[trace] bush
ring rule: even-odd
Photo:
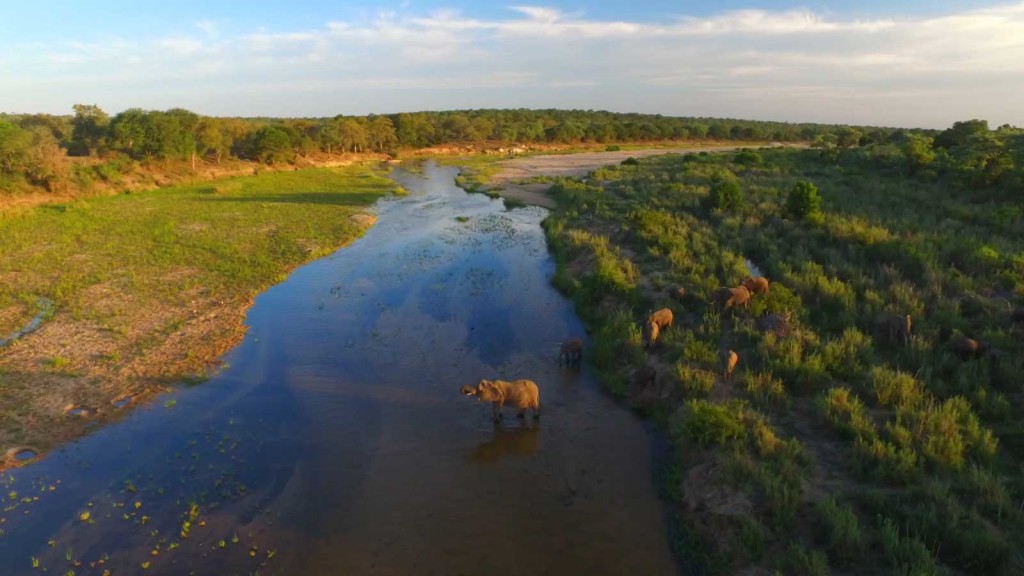
[[[701,400],[692,400],[687,403],[687,410],[681,425],[681,431],[686,437],[703,445],[732,445],[746,438],[746,430],[743,420],[743,409],[742,404],[734,402],[720,405]]]
[[[817,188],[813,183],[806,181],[799,181],[794,186],[787,197],[786,206],[786,210],[793,218],[800,219],[807,219],[813,215],[820,213],[820,208],[822,200]]]
[[[629,157],[621,162],[620,164],[624,166],[635,166],[639,165],[639,161],[635,158],[633,157]]]
[[[712,372],[693,367],[684,362],[679,362],[676,367],[677,373],[680,380],[681,388],[686,396],[700,398],[706,397],[711,391],[714,385],[717,376]]]
[[[819,503],[817,509],[822,523],[828,536],[828,548],[830,553],[839,563],[847,565],[855,561],[861,554],[866,544],[866,540],[858,519],[851,507],[839,503],[834,498],[830,497]]]
[[[748,149],[742,149],[734,155],[733,161],[738,164],[745,165],[754,165],[762,163],[762,158],[756,151]]]
[[[719,210],[729,212],[733,212],[737,210],[741,207],[743,199],[741,190],[739,185],[735,180],[731,179],[716,178],[711,184],[708,196],[705,199],[704,204],[706,209]]]
[[[935,576],[946,573],[937,564],[932,554],[922,542],[909,534],[902,535],[898,525],[891,519],[879,517],[879,524],[882,545],[886,559],[893,570],[894,574],[921,576]]]
[[[605,150],[611,152],[616,151],[620,151],[621,147],[618,145],[608,145]]]

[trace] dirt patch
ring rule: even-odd
[[[105,285],[89,289],[88,299],[97,304],[75,314],[63,310],[37,331],[10,346],[0,360],[0,446],[31,445],[42,453],[65,441],[81,436],[89,427],[121,417],[117,401],[129,397],[136,401],[147,399],[172,389],[185,376],[202,374],[216,363],[222,355],[240,342],[245,333],[244,318],[251,299],[220,300],[209,297],[193,299],[181,306],[129,297],[113,286]],[[68,406],[78,408],[69,416]]]

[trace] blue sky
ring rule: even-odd
[[[749,2],[737,0],[601,2],[558,1],[501,3],[433,0],[372,3],[334,2],[204,2],[192,0],[136,3],[108,1],[5,2],[0,27],[0,111],[68,113],[75,102],[96,103],[112,114],[129,107],[164,109],[177,106],[212,115],[318,116],[484,107],[587,108],[683,115],[907,126],[943,127],[961,119],[986,118],[990,123],[1024,125],[1024,19],[1024,2],[880,1]]]

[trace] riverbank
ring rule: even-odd
[[[514,203],[539,206],[550,209],[556,208],[557,202],[548,192],[553,182],[560,178],[585,176],[590,172],[605,166],[616,165],[630,158],[645,158],[653,156],[733,151],[743,148],[769,147],[806,147],[806,144],[771,144],[764,142],[727,143],[710,141],[681,144],[677,142],[652,144],[645,147],[633,145],[620,145],[596,147],[583,147],[544,153],[538,150],[531,154],[508,157],[497,155],[458,156],[440,159],[443,163],[459,165],[463,170],[459,184],[470,191],[482,192],[492,196],[500,196]]]
[[[18,332],[42,311],[46,318],[37,329],[0,349],[0,447],[28,446],[40,454],[124,413],[131,406],[191,380],[199,380],[245,333],[244,319],[253,297],[300,265],[330,253],[362,235],[375,219],[365,211],[376,200],[399,189],[377,168],[366,164],[346,167],[273,173],[34,207],[0,219],[0,336]]]
[[[1014,227],[998,220],[996,206],[971,200],[970,193],[947,182],[891,169],[868,149],[847,151],[835,158],[809,152],[774,150],[651,158],[598,170],[586,179],[561,178],[551,190],[558,206],[543,224],[558,266],[552,283],[571,297],[594,342],[584,355],[610,391],[661,425],[673,442],[672,471],[663,478],[681,528],[674,531],[676,551],[701,574],[792,574],[865,573],[918,574],[1020,574],[1024,530],[1021,425],[1024,407],[1021,331],[1009,314],[1024,302],[1024,275],[1011,256],[1024,248]],[[749,307],[725,312],[710,302],[719,286],[736,286],[751,273],[751,260],[771,281],[769,292],[754,297]],[[667,307],[674,312],[674,322],[649,350],[643,346],[640,324],[650,311]],[[812,180],[820,190],[822,210],[804,217],[793,209],[790,190],[804,191]],[[885,315],[913,316],[913,329],[904,341],[878,325]],[[994,352],[966,354],[956,346],[967,335],[986,338]],[[723,378],[720,349],[735,351],[739,364],[732,379]],[[965,254],[988,254],[986,265]]]

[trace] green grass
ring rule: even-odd
[[[180,303],[198,292],[249,296],[280,280],[297,265],[330,252],[361,233],[362,228],[347,218],[396,187],[383,174],[361,167],[276,173],[39,207],[26,214],[0,220],[0,277],[17,277],[17,282],[0,282],[0,310],[20,305],[23,311],[0,326],[0,334],[12,331],[30,318],[39,297],[49,298],[61,309],[88,315],[90,306],[89,288],[102,285],[132,297]]]
[[[696,532],[692,540],[711,543],[706,568],[723,574],[740,570],[756,550],[761,568],[815,574],[834,568],[849,573],[1010,574],[1024,570],[1024,526],[1024,406],[1019,397],[1024,377],[1024,327],[1012,325],[1009,311],[1024,304],[1024,225],[1010,188],[1001,192],[964,189],[955,178],[909,174],[877,160],[866,147],[824,157],[814,150],[760,150],[756,152],[654,157],[597,170],[587,179],[556,179],[551,192],[560,205],[543,224],[557,264],[552,283],[571,298],[594,339],[594,354],[603,357],[598,373],[611,391],[632,401],[622,385],[623,374],[653,358],[672,367],[662,376],[675,393],[643,412],[667,415],[679,475],[695,469],[709,486],[731,485],[740,501],[751,501],[751,511],[730,530],[703,532],[709,521],[681,508],[680,524]],[[719,312],[708,301],[718,286],[736,286],[747,274],[748,258],[772,281],[769,294],[755,297],[749,311]],[[631,329],[649,310],[668,305],[679,320],[650,353],[638,349]],[[813,182],[823,201],[813,218],[794,219],[787,204],[789,193],[799,181]],[[985,340],[1002,353],[998,357],[962,361],[951,351],[950,342],[964,335]],[[718,371],[715,352],[723,344],[738,352],[741,360],[733,381],[722,387],[709,378]],[[724,211],[705,201],[715,182],[737,182],[742,200]],[[879,314],[911,315],[914,331],[906,343],[876,326]],[[763,312],[789,316],[792,333],[784,337],[760,332],[755,321]],[[667,299],[665,287],[685,286],[687,295],[680,304]],[[814,530],[823,536],[811,542],[801,538]]]

